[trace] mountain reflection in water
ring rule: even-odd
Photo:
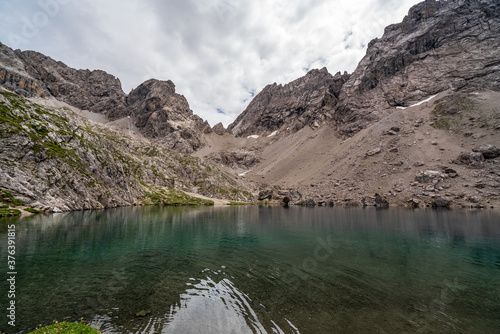
[[[356,208],[246,207],[216,208],[170,208],[144,207],[39,216],[16,222],[17,306],[16,333],[27,333],[38,325],[59,321],[78,321],[82,318],[107,334],[152,333],[333,333],[498,333],[500,308],[500,215],[498,211],[450,210],[381,210]],[[0,255],[6,259],[7,225],[14,220],[0,220]],[[0,332],[12,333],[5,322],[0,322]],[[0,305],[6,305],[6,295],[1,294]],[[0,285],[2,292],[8,289],[4,280]]]

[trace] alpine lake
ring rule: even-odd
[[[0,248],[3,276],[0,300],[3,311],[0,331],[6,333],[25,333],[55,321],[84,321],[106,333],[500,333],[500,212],[496,210],[365,209],[361,208],[237,206],[233,207],[136,207],[35,216],[23,219],[0,219]],[[7,271],[8,225],[15,225],[15,285],[16,327],[9,326],[7,315],[9,285]]]

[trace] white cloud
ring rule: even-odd
[[[120,1],[74,0],[4,1],[0,5],[0,41],[10,46],[36,50],[76,68],[103,69],[121,79],[124,91],[128,92],[150,77],[174,81],[177,92],[186,96],[193,111],[213,125],[221,120],[227,126],[246,106],[253,96],[271,82],[286,83],[305,74],[308,69],[326,67],[333,73],[346,70],[352,72],[366,51],[366,46],[370,40],[383,34],[384,27],[392,23],[400,22],[410,7],[419,1],[413,0],[353,0],[348,2],[335,0],[278,0],[274,1],[258,0],[251,1],[231,0]],[[31,24],[33,29],[27,37],[21,33]],[[47,22],[42,22],[43,14],[47,17]]]

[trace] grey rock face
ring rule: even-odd
[[[494,0],[474,1],[451,0],[447,1],[427,0],[412,7],[402,23],[392,25],[387,27],[382,38],[370,41],[366,54],[348,80],[342,87],[339,106],[334,118],[336,127],[341,134],[348,135],[357,131],[369,123],[379,118],[388,108],[398,106],[408,106],[429,96],[448,89],[459,90],[487,89],[500,90],[500,59],[497,54],[500,47],[500,3]]]
[[[158,139],[168,148],[172,149],[185,153],[191,153],[202,146],[200,136],[207,124],[200,118],[193,114],[185,97],[175,92],[175,84],[171,81],[162,81],[150,79],[139,86],[135,89],[127,96],[126,101],[132,117],[136,120],[135,124],[146,137]]]
[[[346,74],[342,75],[338,73],[333,77],[326,68],[318,70],[312,70],[302,77],[283,86],[275,83],[267,86],[255,97],[246,109],[233,123],[229,125],[228,130],[237,136],[259,135],[268,134],[280,129],[292,131],[296,131],[306,126],[318,126],[333,118],[334,108],[338,101],[341,87],[350,77]]]

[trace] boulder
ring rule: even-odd
[[[435,208],[449,208],[451,204],[451,201],[447,199],[439,197],[440,198],[436,198],[431,204],[432,207]]]
[[[438,171],[429,170],[425,171],[422,171],[417,174],[414,180],[420,183],[427,183],[431,181],[431,180],[442,179],[446,178],[447,176]]]
[[[366,207],[368,206],[372,206],[380,208],[387,208],[389,207],[389,203],[385,198],[378,194],[374,194],[376,195],[373,197],[368,196],[363,198],[361,201],[363,206]]]
[[[459,176],[458,175],[457,171],[451,168],[447,167],[443,167],[443,172],[451,178],[455,178]]]
[[[414,198],[413,198],[409,200],[408,199],[408,203],[411,208],[418,208],[420,205],[420,201],[418,199]]]
[[[310,198],[306,200],[305,205],[309,207],[313,207],[316,206],[316,202],[312,199]]]
[[[367,153],[366,151],[366,156],[372,156],[380,153],[381,152],[381,148],[378,147],[368,151]]]
[[[375,201],[376,205],[374,206],[381,208],[387,208],[389,207],[389,203],[385,198],[378,194],[375,194]]]
[[[362,202],[363,207],[371,206],[375,206],[376,205],[375,198],[376,197],[372,197],[368,196],[363,198],[362,198],[361,202]]]
[[[500,148],[487,144],[489,145],[484,145],[473,149],[473,152],[481,153],[485,159],[493,159],[500,156]]]
[[[480,166],[482,162],[486,160],[481,152],[462,152],[454,162],[458,164],[474,166]]]
[[[290,201],[295,201],[293,202],[300,200],[302,198],[302,194],[296,190],[290,190],[287,196],[292,200]]]

